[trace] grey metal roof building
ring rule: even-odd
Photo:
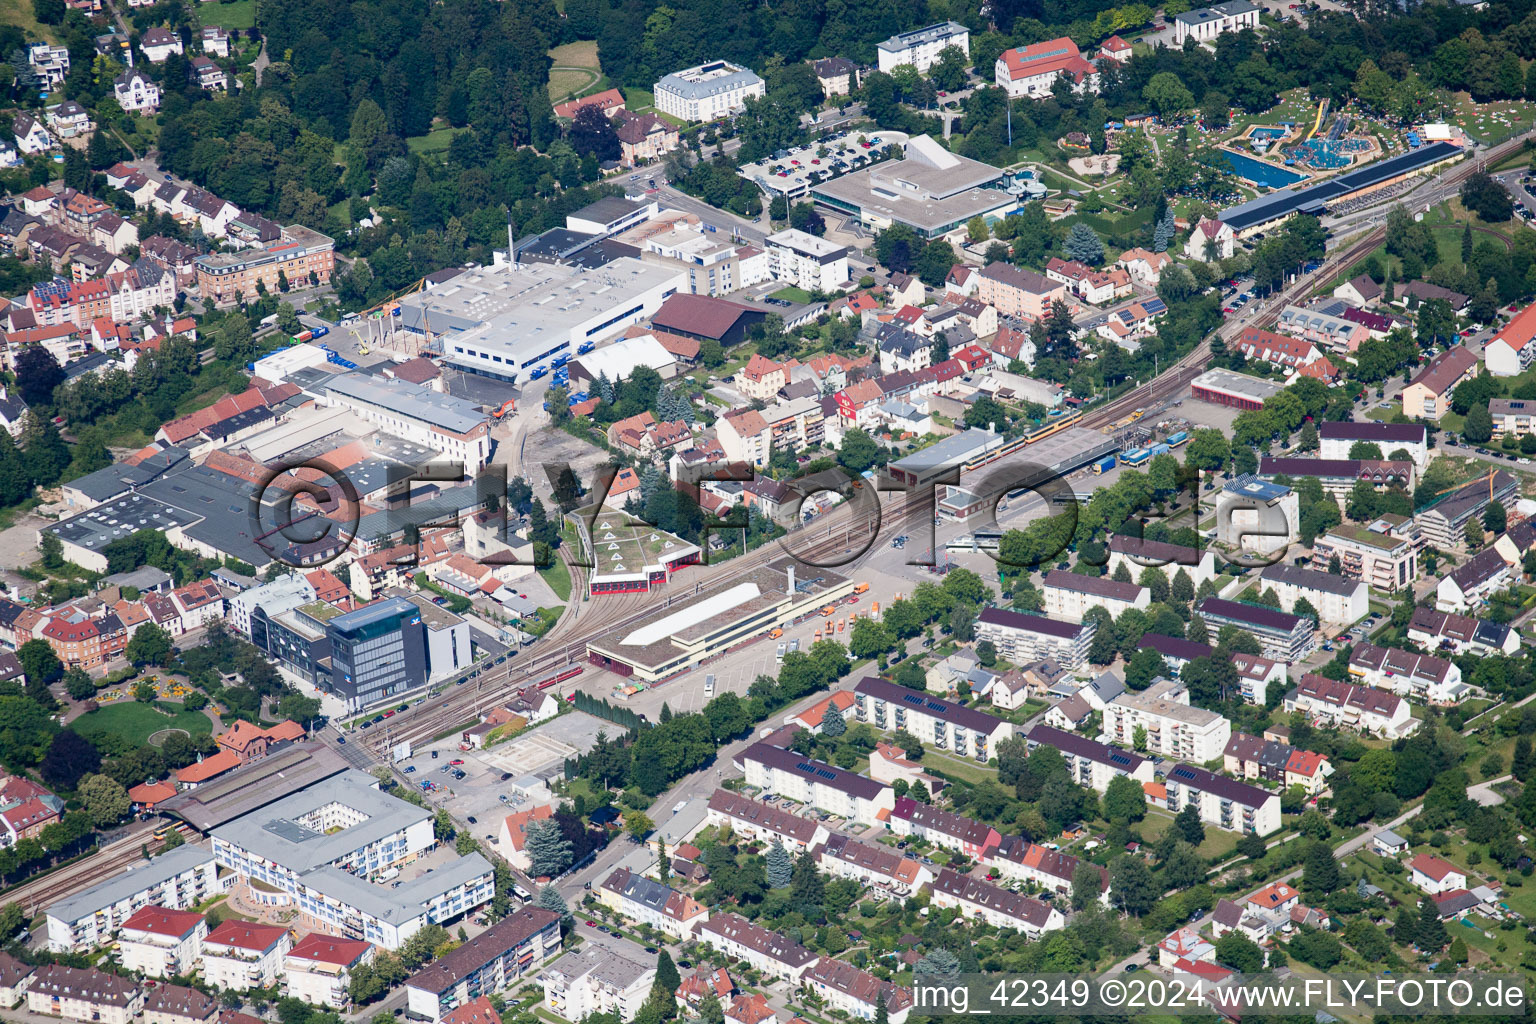
[[[485,422],[485,413],[475,403],[401,380],[358,374],[341,374],[329,381],[325,386],[326,391],[397,412],[401,416],[461,434],[468,433]]]
[[[73,921],[96,912],[213,861],[214,854],[205,848],[189,844],[179,847],[143,863],[136,863],[131,869],[54,903],[47,908],[48,916],[67,921]]]

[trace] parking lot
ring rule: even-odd
[[[459,736],[450,736],[416,749],[411,757],[396,766],[435,805],[450,807],[455,815],[468,822],[477,839],[495,842],[499,838],[500,824],[505,815],[531,806],[529,798],[512,784],[532,774],[542,775],[592,748],[600,731],[616,732],[616,726],[583,712],[569,711],[488,750],[459,750]]]
[[[777,152],[770,158],[742,165],[738,172],[742,177],[774,193],[792,199],[806,195],[812,186],[867,166],[889,146],[898,146],[906,140],[906,135],[896,132],[877,132],[868,134],[863,145],[858,142],[859,134],[845,132],[811,145]]]

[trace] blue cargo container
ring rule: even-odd
[[[1117,462],[1116,456],[1110,455],[1094,463],[1092,469],[1095,474],[1102,474],[1112,469],[1116,466]]]
[[[1186,431],[1179,431],[1170,436],[1166,440],[1166,444],[1171,448],[1177,448],[1188,442],[1189,436]]]
[[[1170,450],[1168,443],[1159,443],[1153,445],[1146,449],[1147,456],[1150,458],[1162,454],[1167,454]]]
[[[1151,458],[1151,453],[1145,449],[1136,449],[1123,453],[1119,458],[1120,463],[1127,466],[1138,466],[1146,463]]]

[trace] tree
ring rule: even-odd
[[[1074,224],[1063,244],[1063,249],[1070,258],[1092,265],[1102,262],[1105,256],[1104,245],[1090,226],[1080,221]]]
[[[123,786],[114,779],[105,775],[98,774],[84,777],[78,786],[78,794],[85,809],[98,829],[118,824],[128,813],[132,804]]]
[[[1505,187],[1483,170],[1471,175],[1463,184],[1460,195],[1463,205],[1487,222],[1505,222],[1511,219],[1513,212],[1513,200]]]
[[[1450,941],[1440,917],[1438,907],[1430,896],[1426,895],[1420,899],[1418,923],[1414,931],[1413,942],[1422,951],[1433,954],[1444,948]]]
[[[1071,882],[1071,904],[1074,910],[1080,911],[1094,904],[1100,897],[1103,891],[1104,878],[1098,866],[1088,862],[1080,862],[1074,870]]]
[[[625,814],[624,818],[625,828],[629,835],[636,840],[641,840],[655,829],[655,825],[651,818],[642,811],[632,810]]]
[[[769,885],[773,888],[783,888],[790,883],[794,866],[793,862],[781,841],[776,838],[765,857],[765,871]]]
[[[85,700],[93,697],[96,691],[95,683],[88,673],[76,667],[66,670],[63,678],[65,690],[69,697],[74,700]]]
[[[852,473],[860,474],[875,465],[880,453],[880,447],[867,432],[860,428],[852,428],[845,432],[838,450],[838,461]]]
[[[1466,440],[1478,444],[1485,443],[1492,438],[1493,422],[1487,403],[1471,407],[1466,416],[1463,428],[1463,435]]]
[[[1161,895],[1161,889],[1144,859],[1123,854],[1110,865],[1110,900],[1114,906],[1133,916],[1141,917],[1151,910]]]
[[[1195,106],[1195,99],[1177,75],[1171,72],[1161,72],[1151,77],[1142,91],[1142,98],[1147,102],[1166,120],[1174,118]]]
[[[39,767],[39,771],[44,781],[56,790],[75,790],[82,778],[99,770],[102,761],[96,747],[71,729],[63,729],[54,736]]]
[[[835,738],[843,735],[846,731],[846,722],[842,712],[835,702],[830,701],[822,719],[821,735],[828,738]]]
[[[1215,958],[1218,963],[1238,972],[1249,974],[1262,972],[1264,966],[1264,953],[1257,945],[1237,931],[1229,931],[1215,942]]]
[[[1178,814],[1175,819],[1174,826],[1180,836],[1192,846],[1199,847],[1205,838],[1205,829],[1200,817],[1198,810],[1193,803],[1188,803]]]
[[[1112,822],[1129,824],[1142,820],[1146,813],[1146,796],[1142,786],[1126,775],[1118,774],[1110,781],[1103,798],[1103,812],[1106,819]]]
[[[569,924],[573,916],[565,900],[558,890],[552,885],[545,885],[540,890],[536,902],[539,907],[557,914],[563,923]]]
[[[530,861],[529,874],[534,877],[555,877],[565,871],[573,861],[572,845],[564,835],[559,823],[552,819],[543,819],[528,823],[525,830],[525,849]]]
[[[15,373],[18,389],[26,403],[33,408],[52,406],[54,389],[64,381],[65,374],[54,355],[42,345],[35,345],[22,349],[15,359]]]
[[[1308,848],[1304,863],[1302,887],[1310,898],[1323,899],[1339,887],[1341,881],[1337,865],[1331,847],[1325,842],[1315,842]]]
[[[64,669],[62,664],[47,641],[40,639],[34,639],[22,644],[16,652],[26,678],[31,683],[45,687],[63,676]]]
[[[169,632],[154,623],[144,623],[137,628],[128,642],[125,653],[129,661],[136,665],[148,665],[164,666],[168,664],[172,656],[173,643]]]
[[[914,975],[926,975],[941,978],[954,978],[960,973],[960,960],[954,953],[943,947],[935,947],[921,957],[914,966]],[[885,1010],[883,995],[879,1009]]]
[[[936,89],[947,91],[956,91],[964,87],[966,80],[966,68],[969,62],[965,51],[957,46],[948,46],[941,51],[937,61],[930,67],[929,78]]]
[[[612,121],[597,105],[589,105],[578,110],[568,132],[568,139],[573,149],[579,154],[590,154],[599,161],[617,160],[621,155],[621,145]]]

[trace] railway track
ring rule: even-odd
[[[144,845],[150,841],[157,826],[150,823],[139,823],[131,827],[122,837],[98,849],[94,854],[31,882],[26,882],[0,894],[0,903],[20,903],[27,918],[40,914],[48,905],[107,878],[134,861],[141,859]]]

